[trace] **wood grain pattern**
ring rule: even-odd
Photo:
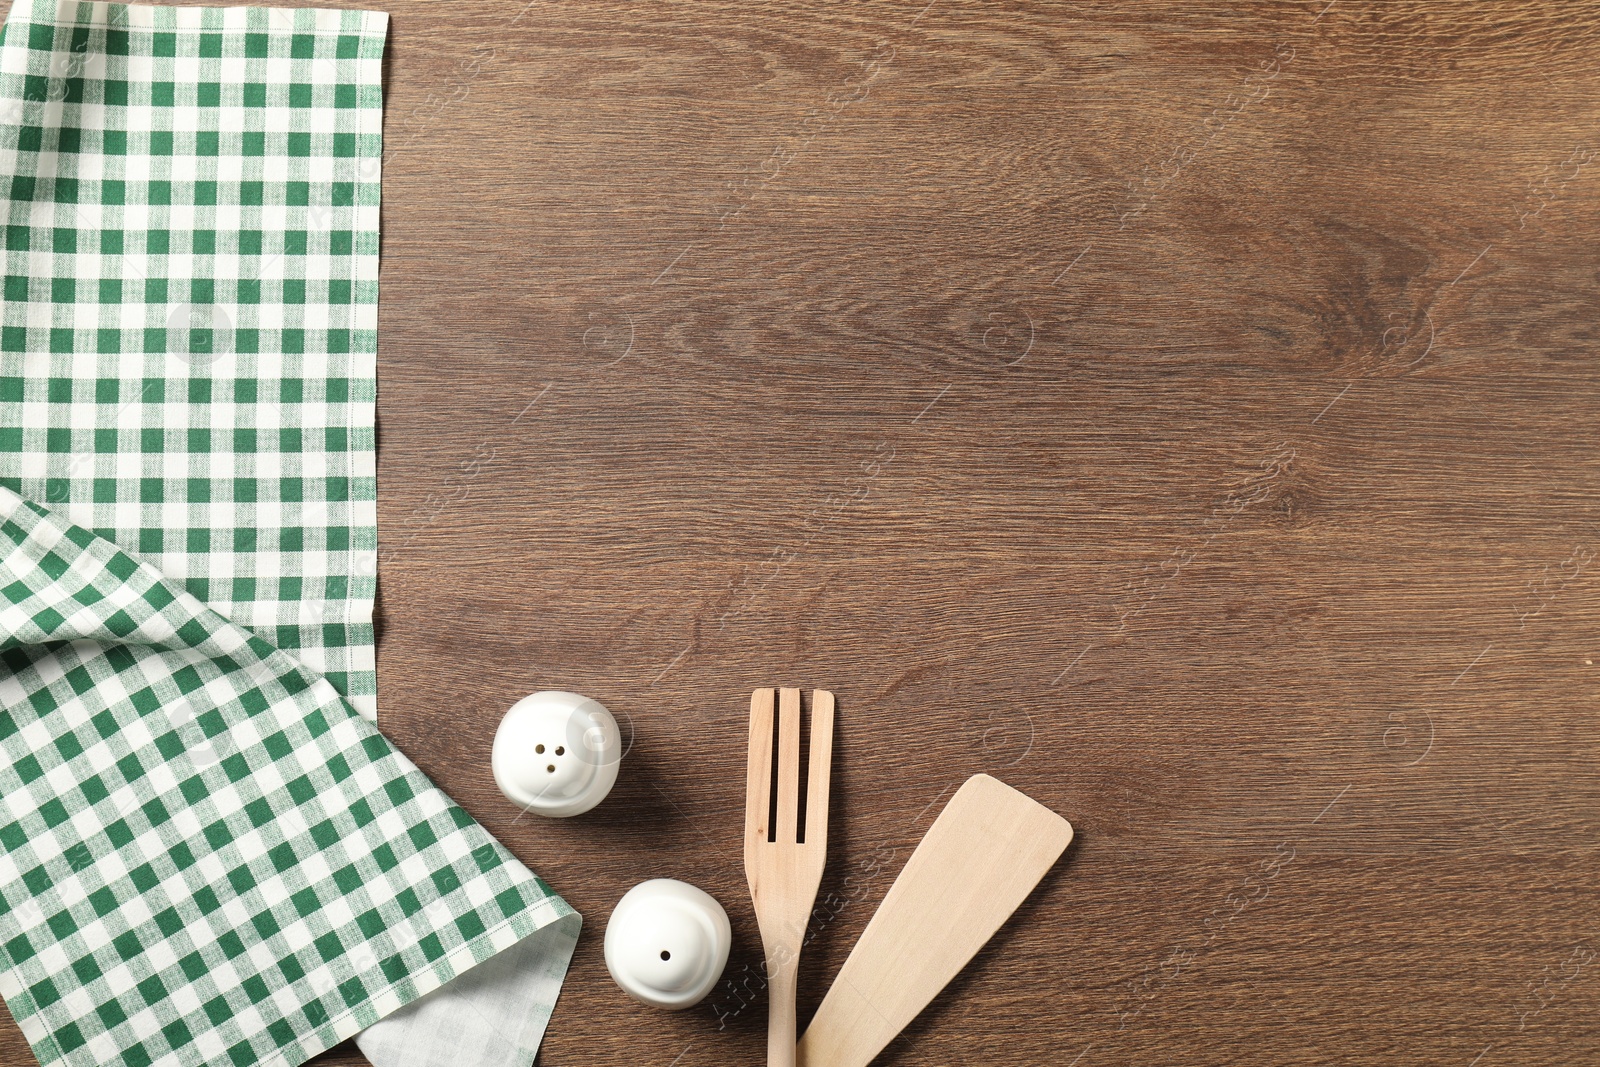
[[[421,766],[584,913],[588,925],[539,1061],[547,1067],[760,1063],[767,1015],[739,849],[747,695],[757,684],[823,685],[839,697],[828,864],[799,978],[802,1026],[946,794],[974,772],[992,772],[1072,821],[1079,839],[1005,929],[879,1059],[880,1064],[1565,1064],[1600,1060],[1600,795],[1594,710],[1600,680],[1595,351],[1600,275],[1600,25],[1591,9],[1561,3],[1299,2],[1079,4],[1009,0],[626,4],[614,0],[440,4],[395,0],[389,44],[380,352],[380,723]],[[497,719],[519,697],[544,687],[582,691],[615,711],[633,744],[612,798],[574,821],[521,817],[494,789],[488,755]],[[671,1015],[636,1006],[608,980],[600,949],[605,916],[629,886],[655,875],[690,880],[727,906],[737,939],[726,980],[699,1009]],[[7,1020],[0,1064],[30,1062]],[[349,1046],[317,1062],[360,1064]]]

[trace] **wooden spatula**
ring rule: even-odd
[[[752,693],[744,845],[745,865],[767,964],[769,1008],[768,1067],[794,1067],[796,1051],[795,995],[800,951],[825,862],[834,706],[833,693],[813,689],[808,774],[800,759],[800,689],[765,689]],[[803,824],[799,809],[801,777],[807,784]],[[778,738],[774,762],[774,732]]]
[[[845,962],[798,1047],[798,1067],[865,1067],[946,985],[1018,907],[1070,843],[1074,831],[1065,819],[996,779],[980,773],[963,784],[924,836]]]

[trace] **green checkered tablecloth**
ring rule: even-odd
[[[375,712],[370,608],[375,584],[374,392],[383,14],[363,11],[171,8],[18,0],[0,42],[0,190],[5,212],[0,371],[0,991],[42,1064],[295,1064],[358,1031],[379,1067],[417,1063],[431,1033],[448,1046],[430,1062],[530,1062],[559,987],[579,921],[568,906],[437,788],[358,712]]]
[[[371,610],[376,581],[374,422],[382,55],[386,15],[370,12],[152,8],[20,1],[7,27],[0,78],[0,192],[6,194],[4,311],[0,340],[0,483],[134,552],[224,616],[294,655],[373,717],[376,693]]]

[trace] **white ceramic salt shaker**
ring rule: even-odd
[[[588,811],[606,797],[616,781],[621,757],[621,734],[613,715],[597,701],[572,692],[542,691],[518,701],[504,716],[493,741],[491,760],[495,781],[507,798],[525,810],[551,817],[569,817]]]
[[[614,908],[605,931],[604,954],[610,975],[625,992],[642,1003],[674,1010],[685,1009],[701,1001],[718,981],[726,965],[731,947],[731,926],[724,910],[715,899],[692,885],[673,879],[657,878],[640,883],[627,892]]]

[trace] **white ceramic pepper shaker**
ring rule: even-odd
[[[597,701],[572,692],[542,691],[518,701],[503,717],[493,743],[491,761],[496,783],[509,800],[526,810],[550,817],[569,817],[588,811],[604,799],[616,782],[621,756],[621,734],[613,715]]]
[[[673,1010],[688,1008],[703,999],[716,983],[725,968],[731,948],[731,926],[723,907],[705,892],[680,880],[657,878],[640,883],[627,892],[614,908],[605,931],[604,954],[610,975],[625,992],[642,1003]]]

